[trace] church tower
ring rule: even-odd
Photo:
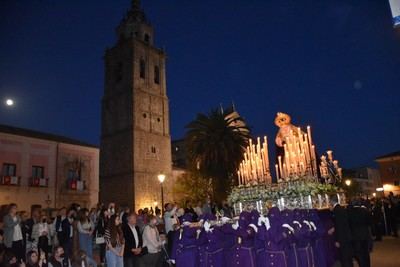
[[[157,175],[162,173],[167,176],[164,187],[165,200],[168,201],[169,190],[168,179],[171,175],[171,142],[169,126],[169,109],[166,88],[165,66],[166,56],[165,52],[154,45],[154,31],[141,8],[139,0],[133,0],[130,9],[120,23],[116,30],[117,36],[117,41],[115,45],[105,51],[105,73],[104,94],[102,100],[102,119],[100,161],[100,200],[104,203],[115,202],[135,209],[153,206],[156,201],[159,207],[161,203],[160,186]]]

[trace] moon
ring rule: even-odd
[[[5,102],[7,106],[13,106],[14,104],[14,100],[12,99],[7,99]]]

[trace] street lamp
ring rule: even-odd
[[[350,186],[351,185],[351,181],[352,180],[349,179],[345,180],[345,182],[346,186]]]
[[[162,215],[164,215],[164,200],[163,187],[163,183],[166,177],[164,174],[159,174],[157,177],[161,185],[161,207]]]

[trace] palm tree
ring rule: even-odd
[[[245,124],[244,119],[235,111],[231,112],[227,112],[217,109],[213,109],[207,114],[198,114],[196,118],[186,126],[187,131],[185,138],[186,147],[188,152],[188,162],[191,167],[198,170],[203,176],[212,178],[213,184],[214,198],[217,200],[223,200],[226,196],[239,165],[243,158],[243,154],[250,138],[249,129]]]

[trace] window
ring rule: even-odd
[[[161,122],[161,119],[159,118],[156,119],[158,120],[156,121]]]
[[[143,79],[145,78],[145,69],[146,65],[144,60],[142,58],[140,61],[140,78],[144,78]]]
[[[145,34],[144,37],[144,41],[147,43],[151,42],[150,41],[150,36],[147,34]]]
[[[44,178],[44,167],[40,166],[32,166],[32,177],[35,178]]]
[[[143,113],[143,118],[146,118],[147,116],[147,114],[145,113]]]
[[[154,155],[157,151],[156,150],[156,147],[155,146],[151,146],[151,151]]]
[[[399,186],[400,185],[400,181],[399,180],[395,180],[397,181],[394,181],[394,185],[397,186]]]
[[[158,66],[155,66],[154,69],[154,83],[159,84],[160,82],[160,71]]]
[[[4,163],[3,166],[2,171],[2,175],[5,176],[16,176],[16,164]]]

